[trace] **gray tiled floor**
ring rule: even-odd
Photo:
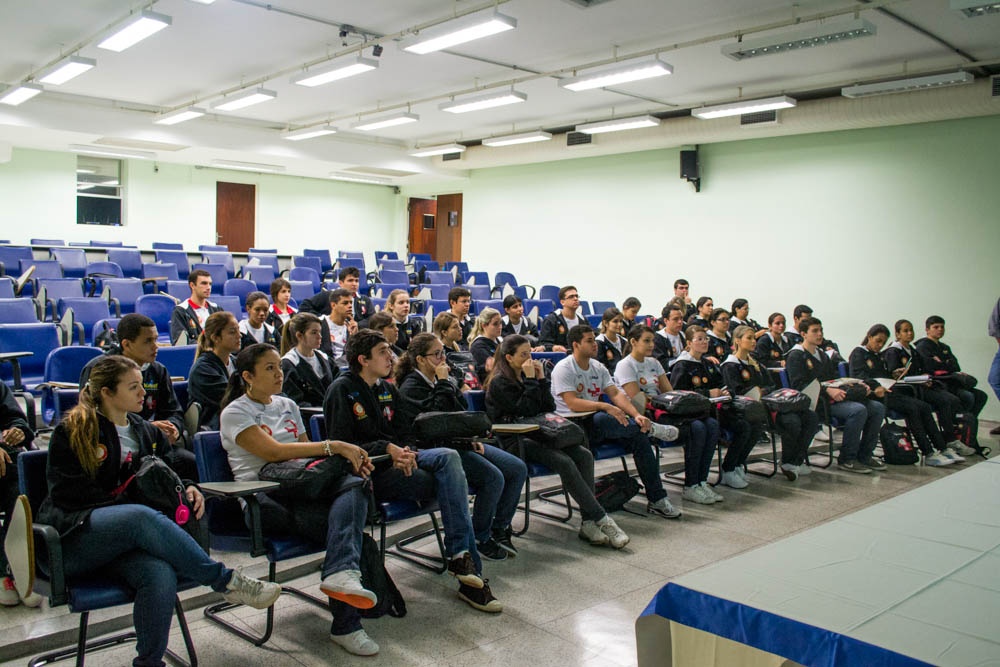
[[[381,655],[369,659],[351,657],[328,640],[329,619],[325,612],[286,596],[278,602],[275,636],[261,649],[222,631],[203,618],[199,608],[187,612],[202,666],[283,665],[529,665],[635,665],[633,622],[659,588],[677,575],[756,547],[893,496],[944,475],[960,466],[942,469],[893,467],[883,475],[863,476],[820,470],[792,484],[779,476],[769,480],[751,476],[751,486],[745,491],[722,489],[726,502],[709,507],[683,504],[684,517],[676,522],[621,513],[615,517],[633,540],[621,551],[591,547],[576,538],[576,517],[570,526],[534,518],[529,534],[516,541],[521,555],[502,563],[487,563],[485,574],[506,611],[494,616],[472,610],[457,598],[454,581],[391,558],[388,567],[406,599],[409,612],[404,619],[385,618],[364,623],[367,630],[381,645]],[[43,634],[48,626],[66,620],[59,610],[16,609],[0,610],[0,624],[5,636]],[[92,655],[88,665],[130,665],[133,648],[126,646]],[[263,612],[243,609],[233,618],[258,630],[263,624]],[[311,572],[292,583],[317,593],[318,573]],[[175,650],[183,648],[176,628],[170,641]],[[680,502],[676,487],[667,487],[673,500]],[[26,657],[0,664],[25,665]],[[997,443],[987,435],[983,427],[983,442]]]

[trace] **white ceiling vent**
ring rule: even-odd
[[[590,144],[593,142],[593,135],[581,132],[568,132],[566,135],[566,145],[570,147],[574,146]]]
[[[778,114],[777,110],[762,111],[745,114],[740,115],[740,125],[743,127],[766,125],[774,125],[778,124]]]

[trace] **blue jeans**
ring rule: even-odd
[[[190,535],[161,513],[144,505],[124,504],[94,509],[84,523],[70,532],[62,541],[67,577],[80,578],[95,572],[121,581],[135,590],[133,621],[137,636],[137,656],[133,666],[160,666],[166,649],[177,590],[178,575],[221,592],[225,590],[233,571],[211,559]]]
[[[509,526],[516,511],[521,492],[527,476],[526,464],[517,457],[491,445],[484,445],[484,454],[479,454],[470,450],[458,451],[471,492],[476,493],[472,516],[472,524],[476,542],[483,543],[490,539],[493,529],[502,530]]]
[[[607,443],[621,444],[632,455],[648,501],[654,503],[667,495],[660,478],[659,465],[650,437],[642,432],[634,420],[630,418],[626,426],[621,425],[614,417],[604,411],[596,413],[593,417],[591,432],[589,434],[591,448]]]
[[[864,461],[870,459],[878,441],[879,432],[885,417],[885,406],[878,401],[868,400],[863,403],[846,400],[829,404],[830,415],[844,422],[843,433],[843,441],[838,458],[838,463],[846,463],[856,460]]]

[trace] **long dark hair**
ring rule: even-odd
[[[528,344],[530,345],[530,341],[524,336],[517,334],[513,334],[503,338],[494,355],[494,364],[493,368],[484,382],[484,387],[488,387],[491,382],[497,375],[501,375],[514,382],[521,382],[521,369],[512,367],[507,359],[506,355],[513,355],[521,345]]]
[[[246,383],[242,375],[244,371],[252,373],[258,360],[265,354],[269,352],[278,352],[271,344],[256,343],[246,347],[237,355],[234,363],[235,371],[230,375],[226,390],[220,404],[220,411],[228,405],[246,393]]]
[[[866,346],[871,338],[877,335],[881,334],[885,335],[886,339],[890,338],[890,333],[888,327],[882,323],[878,323],[869,328],[869,329],[861,342],[861,346]]]
[[[281,341],[281,348],[279,354],[283,355],[293,348],[297,346],[298,342],[297,334],[304,334],[311,324],[316,324],[321,325],[321,320],[315,315],[311,313],[300,313],[293,316],[283,327]]]
[[[404,354],[399,357],[394,370],[394,378],[397,386],[401,385],[404,378],[418,368],[417,361],[417,356],[426,356],[428,352],[434,344],[440,342],[433,334],[427,333],[420,333],[413,337]]]

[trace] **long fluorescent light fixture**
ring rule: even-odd
[[[428,157],[447,154],[463,152],[467,149],[465,145],[454,143],[442,145],[430,146],[416,149],[408,154],[415,157]]]
[[[156,124],[166,125],[170,126],[191,120],[205,115],[206,111],[198,107],[190,106],[175,111],[159,114],[153,122]]]
[[[367,131],[371,131],[418,121],[419,115],[406,112],[404,113],[398,113],[352,124],[352,129]]]
[[[605,69],[564,79],[559,82],[559,86],[573,91],[581,91],[605,87],[672,74],[673,67],[657,58],[645,58],[640,60],[629,62]]]
[[[43,87],[36,84],[26,83],[22,83],[10,87],[0,95],[0,103],[12,106],[17,106],[43,92]]]
[[[296,141],[309,139],[332,134],[337,133],[337,128],[328,124],[304,128],[299,130],[283,132],[282,137],[287,140]]]
[[[148,10],[144,10],[129,18],[126,23],[113,34],[98,44],[98,48],[119,52],[123,51],[146,38],[171,25],[172,21],[171,17]]]
[[[552,140],[552,134],[543,131],[528,132],[488,138],[482,140],[483,145],[492,147],[496,147]]]
[[[391,184],[390,179],[370,176],[366,176],[340,172],[332,172],[328,177],[334,180],[368,184],[385,185]]]
[[[527,98],[526,94],[511,90],[509,91],[498,91],[439,104],[439,109],[451,113],[462,113],[475,111],[524,102]]]
[[[858,85],[842,88],[841,92],[842,96],[850,98],[857,98],[925,89],[965,84],[974,82],[974,77],[971,73],[960,71],[951,73],[908,78],[870,84]]]
[[[314,87],[373,70],[378,68],[380,61],[360,56],[351,61],[333,64],[320,68],[316,68],[292,77],[291,82],[303,86]]]
[[[227,98],[214,105],[212,108],[223,111],[232,111],[242,109],[257,104],[277,98],[277,93],[272,91],[261,88],[247,90],[239,93],[233,97]]]
[[[234,170],[269,173],[279,173],[283,172],[287,169],[281,165],[235,161],[217,159],[211,161],[211,166],[214,167]]]
[[[658,126],[661,122],[658,118],[648,115],[644,115],[585,124],[576,126],[575,131],[590,134],[595,134]]]
[[[1000,2],[983,2],[983,0],[951,0],[950,9],[960,11],[967,17],[972,18],[990,14],[1000,13]]]
[[[75,153],[103,157],[128,158],[152,160],[157,158],[156,153],[147,151],[130,150],[108,147],[81,145],[69,145],[69,150]]]
[[[400,45],[403,50],[420,55],[440,50],[516,28],[518,22],[515,18],[492,11],[485,14],[478,12],[421,31],[416,35],[403,41]]]
[[[38,79],[41,83],[53,85],[61,85],[96,66],[96,60],[94,59],[77,56],[72,56],[59,62],[41,74]]]
[[[764,37],[745,40],[732,44],[723,45],[721,51],[724,55],[735,60],[740,60],[760,56],[784,53],[794,50],[837,43],[861,37],[874,36],[877,30],[875,25],[864,19],[855,19],[848,21],[837,21],[826,23],[819,23],[807,28]]]
[[[796,100],[787,96],[779,96],[767,98],[743,101],[725,104],[701,107],[692,110],[690,115],[702,119],[711,119],[795,107]]]

